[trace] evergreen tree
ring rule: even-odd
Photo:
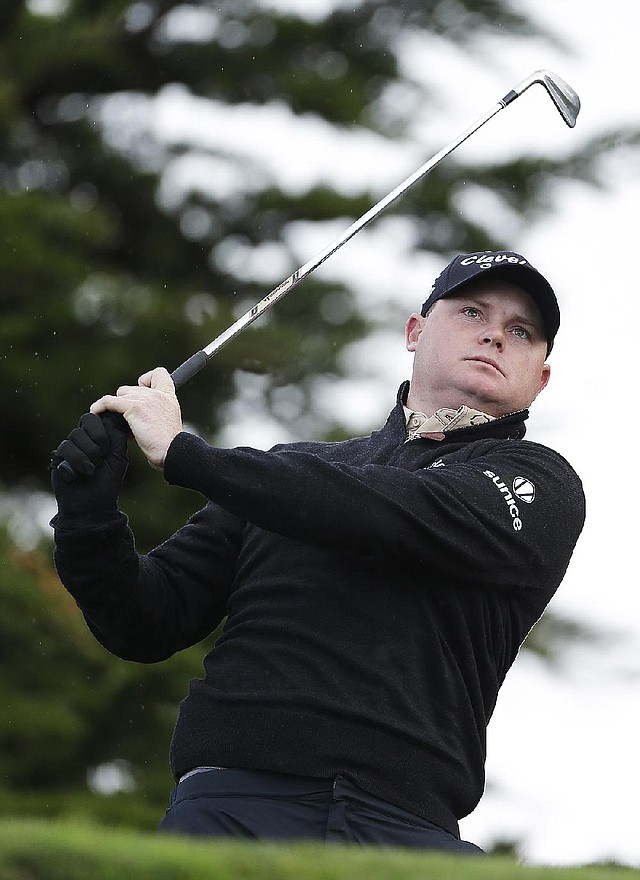
[[[264,0],[193,0],[21,0],[2,4],[0,19],[0,376],[3,390],[3,427],[0,437],[0,487],[6,499],[48,489],[48,456],[94,399],[161,363],[173,370],[297,267],[289,235],[296,222],[346,220],[343,228],[378,200],[373,191],[343,192],[317,179],[298,191],[286,190],[249,149],[233,152],[224,135],[233,111],[256,119],[251,137],[261,140],[259,110],[270,110],[306,124],[314,120],[348,141],[369,131],[383,142],[401,141],[410,129],[412,107],[435,99],[406,72],[401,59],[406,37],[429,34],[464,47],[483,34],[528,35],[532,25],[502,0],[360,0],[311,18],[302,0],[298,12],[277,12]],[[25,552],[4,534],[0,547],[0,692],[5,709],[0,724],[0,812],[78,813],[149,827],[158,819],[170,785],[166,756],[176,706],[190,677],[198,676],[202,646],[152,668],[126,664],[107,655],[86,630],[77,609],[58,584],[50,562],[50,543]],[[319,376],[339,377],[344,370],[342,353],[375,328],[376,315],[358,308],[353,288],[310,277],[301,296],[291,295],[220,354],[203,381],[190,382],[179,394],[187,420],[205,436],[214,437],[235,390],[234,376],[260,374],[264,401],[276,416],[298,418],[316,437],[341,437],[341,423],[320,418],[313,393]],[[524,217],[543,210],[548,185],[562,173],[588,175],[599,143],[575,157],[556,162],[520,157],[500,166],[466,167],[459,157],[436,170],[392,210],[412,224],[415,251],[442,253],[504,246],[487,229],[471,223],[455,209],[456,181],[486,186]],[[134,454],[122,503],[144,550],[166,537],[201,503],[195,495],[170,488]],[[164,137],[158,124],[164,108],[178,106],[177,98],[202,109],[202,129],[194,133]],[[105,765],[118,773],[123,789],[130,775],[134,790],[107,799],[90,793],[86,778]],[[284,163],[296,159],[281,143]]]

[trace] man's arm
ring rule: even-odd
[[[332,462],[309,453],[290,450],[214,449],[195,436],[181,432],[172,442],[164,465],[165,478],[171,483],[198,490],[236,515],[292,539],[331,546],[342,551],[356,553],[385,564],[413,565],[423,572],[433,567],[460,581],[494,586],[543,588],[560,583],[584,522],[584,497],[578,476],[562,457],[541,445],[519,441],[486,441],[486,451],[477,458],[430,469],[409,470],[385,465],[353,466]],[[514,496],[513,482],[522,476],[536,486],[536,498],[530,503]]]
[[[81,609],[93,634],[106,648],[121,657],[146,662],[161,660],[200,640],[213,630],[224,616],[229,585],[232,581],[243,522],[213,505],[208,505],[169,541],[145,556],[138,555],[126,518],[118,509],[118,496],[127,466],[126,433],[119,421],[87,414],[52,456],[52,483],[58,502],[58,513],[52,521],[55,539],[54,561],[60,578]],[[78,476],[67,482],[55,466],[64,458],[71,459]]]

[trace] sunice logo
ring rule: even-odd
[[[522,528],[522,522],[520,518],[520,512],[515,499],[528,504],[532,503],[535,497],[535,486],[531,481],[524,477],[518,476],[514,478],[511,491],[500,477],[490,470],[482,471],[496,486],[502,495],[507,505],[512,518],[513,529],[519,532]]]

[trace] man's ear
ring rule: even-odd
[[[419,337],[423,329],[425,318],[414,312],[407,320],[405,328],[405,339],[407,351],[415,351]]]
[[[550,365],[545,363],[542,369],[539,386],[535,396],[537,397],[540,392],[546,387],[550,379],[551,369]]]

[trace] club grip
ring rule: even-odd
[[[188,381],[196,375],[207,363],[208,359],[202,350],[193,355],[171,373],[171,377],[174,383],[176,390],[183,386]]]

